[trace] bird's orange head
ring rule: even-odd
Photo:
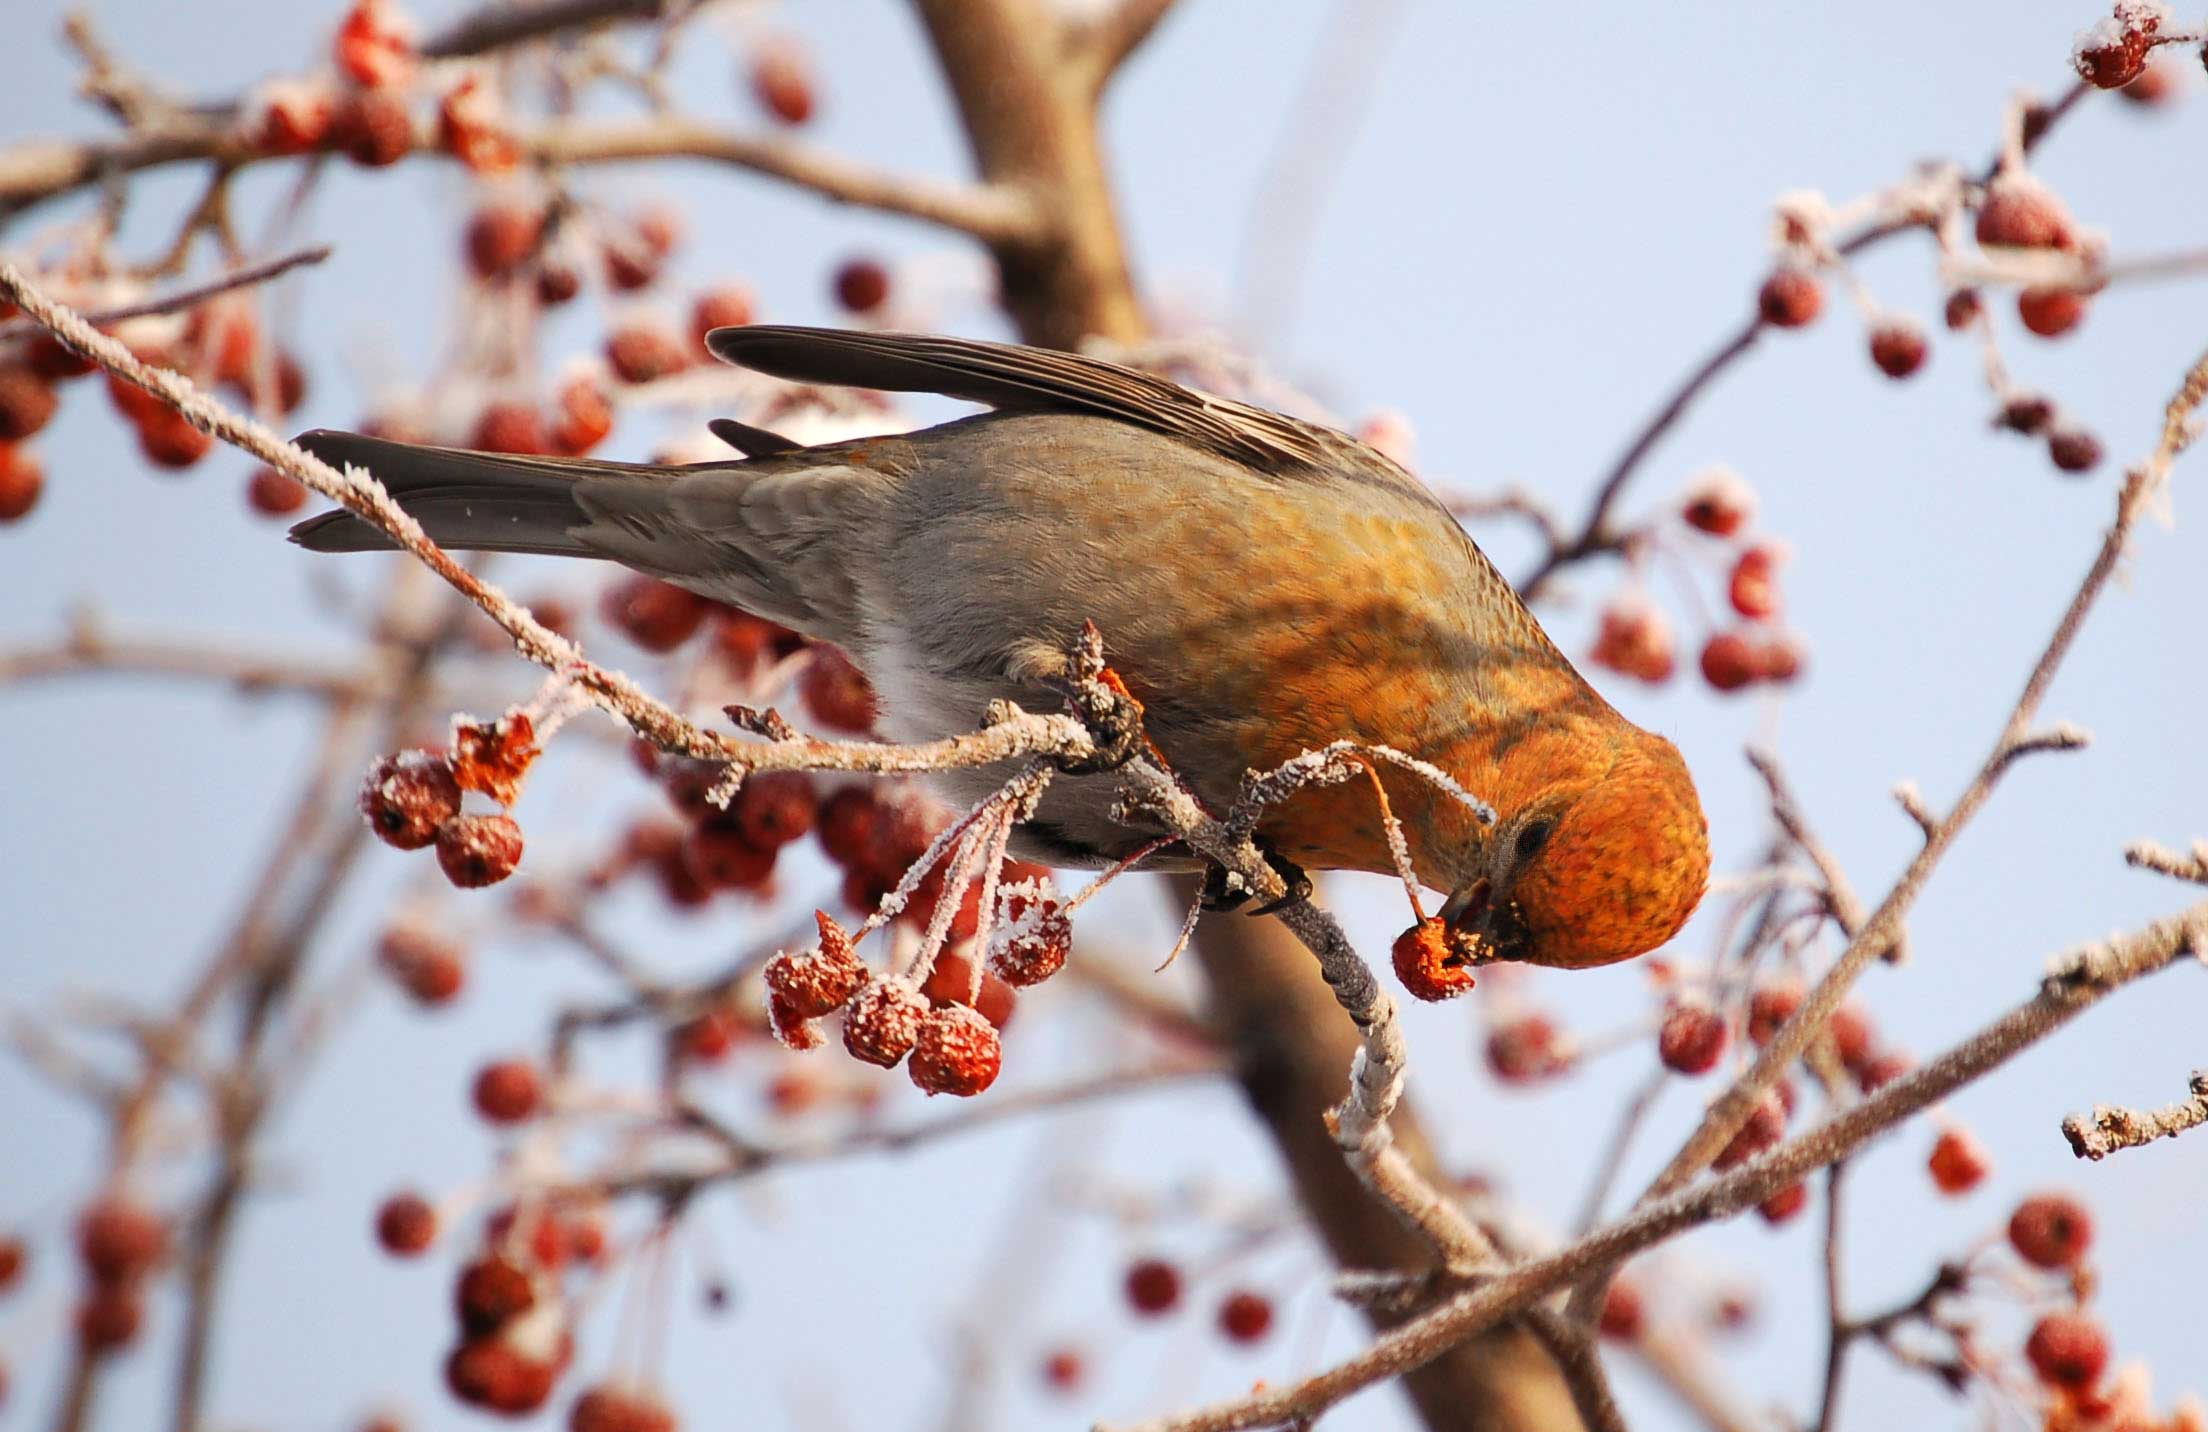
[[[1498,817],[1441,911],[1453,934],[1475,938],[1480,958],[1576,968],[1606,964],[1645,953],[1673,937],[1705,893],[1709,869],[1707,826],[1689,770],[1672,742],[1612,717],[1598,737],[1583,728],[1534,737],[1505,757],[1495,789]]]

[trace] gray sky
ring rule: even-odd
[[[1266,301],[1281,367],[1348,415],[1395,406],[1416,423],[1423,471],[1475,491],[1521,482],[1572,512],[1663,390],[1737,320],[1763,271],[1771,200],[1798,186],[1846,199],[1933,155],[1981,162],[2012,89],[2060,86],[2071,32],[2099,17],[2088,0],[1868,0],[1851,6],[1430,4],[1404,6],[1361,128],[1340,138],[1340,170],[1310,179],[1312,240],[1299,285]],[[2011,362],[2104,437],[2114,460],[2087,482],[2058,479],[2037,446],[1988,432],[1974,352],[1938,333],[1928,371],[1906,385],[1880,378],[1843,303],[1806,334],[1776,336],[1660,447],[1625,504],[1641,512],[1720,459],[1757,485],[1766,527],[1794,543],[1788,610],[1812,649],[1808,679],[1781,705],[1598,681],[1627,714],[1676,736],[1699,777],[1722,871],[1751,860],[1767,829],[1742,742],[1774,739],[1813,818],[1865,894],[1881,893],[1918,838],[1885,792],[1906,776],[1944,803],[1983,754],[2110,514],[2116,465],[2148,447],[2169,388],[2208,340],[2208,285],[2177,282],[2111,291],[2076,335],[2050,345],[2008,332]],[[696,1427],[930,1427],[963,1294],[1011,1241],[1026,1173],[1069,1141],[1117,1186],[1277,1194],[1275,1170],[1228,1091],[1203,1088],[1123,1104],[1072,1129],[1029,1124],[903,1157],[785,1175],[699,1212],[740,1296],[725,1318],[679,1316],[666,1374]],[[465,1114],[464,1080],[483,1057],[536,1039],[554,1002],[595,988],[574,963],[489,947],[462,1009],[425,1021],[379,993],[351,1021],[278,1127],[268,1192],[244,1223],[213,1403],[225,1424],[335,1429],[388,1394],[430,1428],[464,1421],[435,1383],[448,1330],[446,1258],[395,1266],[368,1246],[369,1210],[401,1182],[446,1190],[484,1168],[488,1136]],[[296,708],[103,678],[0,691],[1,994],[13,1010],[45,1011],[66,991],[123,990],[161,1002],[198,966],[273,829],[311,727]],[[2199,619],[2208,591],[2195,525],[2203,462],[2178,472],[2175,530],[2147,526],[2046,708],[2095,732],[2092,750],[2019,768],[1946,864],[1912,922],[1916,963],[1863,981],[1882,1030],[1925,1055],[2026,996],[2049,953],[2184,904],[2185,890],[2122,867],[2123,843],[2208,834]],[[2055,1124],[2095,1101],[2153,1104],[2181,1095],[2208,1002],[2189,968],[2120,996],[1955,1105],[1998,1160],[1988,1190],[1958,1204],[1934,1199],[1920,1168],[1933,1131],[1923,1122],[1879,1145],[1855,1182],[1850,1296],[1867,1309],[1906,1293],[2040,1186],[2085,1190],[2101,1214],[2102,1310],[2122,1356],[2149,1360],[2162,1392],[2204,1391],[2191,1315],[2208,1262],[2196,1219],[2208,1141],[2186,1139],[2089,1166],[2074,1163]],[[203,633],[310,651],[345,640],[308,602],[309,559],[242,507],[243,460],[220,454],[184,480],[150,475],[89,386],[39,442],[51,485],[33,521],[0,533],[0,646],[50,637],[72,604],[93,600],[120,630]],[[1112,92],[1108,123],[1123,209],[1143,283],[1181,307],[1230,316],[1255,192],[1329,10],[1309,1],[1188,0]],[[1203,1297],[1177,1334],[1129,1325],[1113,1293],[1120,1259],[1134,1245],[1209,1256],[1224,1235],[1175,1222],[1136,1238],[1084,1217],[1038,1231],[1051,1256],[1017,1263],[1001,1426],[1076,1426],[1287,1379],[1357,1344],[1350,1319],[1328,1314],[1309,1249],[1269,1253],[1247,1275],[1284,1298],[1286,1330],[1250,1354],[1218,1348]],[[442,168],[365,176],[340,167],[304,226],[339,252],[290,294],[319,381],[300,425],[354,420],[366,376],[429,363],[463,183]],[[1644,1043],[1539,1093],[1495,1089],[1479,1065],[1467,1010],[1411,1010],[1419,1098],[1445,1147],[1539,1209],[1573,1208],[1614,1110],[1653,1061]],[[742,175],[672,168],[626,175],[616,192],[677,195],[694,220],[682,274],[749,278],[774,319],[829,321],[825,272],[860,247],[958,268],[960,250],[930,231],[825,206]],[[2046,147],[2039,167],[2123,256],[2200,246],[2203,104],[2148,113],[2096,99]],[[913,23],[889,0],[789,8],[828,74],[818,141],[883,164],[955,174],[964,156]],[[125,57],[207,96],[320,50],[323,8],[244,0],[168,5],[102,0],[93,10]],[[1822,1356],[1811,1216],[1775,1233],[1752,1217],[1688,1240],[1692,1266],[1764,1281],[1762,1330],[1721,1350],[1742,1393],[1802,1410]],[[51,1235],[98,1167],[94,1123],[11,1062],[0,1062],[0,1218]],[[55,0],[22,0],[0,68],[0,137],[99,128],[70,92]],[[21,1368],[20,1421],[41,1417],[70,1275],[48,1255],[29,1294],[0,1307],[0,1353]],[[1013,1030],[1011,1069],[1038,1080],[1107,1064],[1115,1048],[1090,1018],[1038,997]],[[1851,1425],[1945,1425],[1962,1409],[1868,1353],[1848,1386]],[[1579,1031],[1610,1030],[1648,1008],[1632,966],[1533,982]],[[577,741],[522,811],[552,861],[607,782]],[[338,970],[421,866],[379,850],[317,968]],[[1937,324],[1929,256],[1914,238],[1882,248],[1861,270],[1880,300]],[[1102,1356],[1096,1396],[1071,1408],[1032,1396],[1028,1361],[1064,1332]],[[740,916],[672,932],[637,900],[621,928],[672,963],[707,961],[743,935]],[[117,1367],[105,1426],[139,1426],[167,1393],[166,1358],[142,1349]],[[702,114],[748,113],[712,43],[697,43],[681,84]],[[1616,572],[1595,567],[1544,618],[1575,654]],[[1353,928],[1376,951],[1402,919],[1383,882],[1343,883]],[[1627,1182],[1675,1144],[1706,1091],[1673,1088]],[[1646,1427],[1688,1425],[1629,1370],[1621,1384]],[[1404,1426],[1392,1395],[1345,1408],[1344,1429]],[[142,209],[168,214],[193,190],[173,174],[143,185]],[[1127,897],[1128,938],[1169,939],[1147,897]],[[1506,573],[1528,565],[1516,532],[1479,528]],[[612,1329],[601,1310],[581,1365],[602,1366]],[[245,209],[265,209],[274,176],[256,176]]]

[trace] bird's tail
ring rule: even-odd
[[[335,467],[354,465],[371,472],[439,545],[451,549],[584,556],[607,556],[575,535],[592,521],[575,494],[580,480],[620,479],[644,500],[672,476],[666,468],[585,459],[517,456],[402,443],[324,428],[300,434],[298,444]],[[387,550],[395,545],[377,528],[345,511],[333,511],[293,526],[290,540],[318,553]]]

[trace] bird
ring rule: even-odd
[[[1379,773],[1420,883],[1445,896],[1438,918],[1486,958],[1577,969],[1652,951],[1679,931],[1702,897],[1709,871],[1708,827],[1690,770],[1673,742],[1622,717],[1580,674],[1433,491],[1400,465],[1346,433],[1082,354],[928,334],[753,325],[713,329],[705,343],[718,359],[796,383],[944,395],[984,410],[919,430],[807,446],[731,420],[712,426],[741,456],[683,466],[482,453],[317,429],[297,441],[324,460],[368,469],[441,546],[606,559],[841,647],[874,683],[889,738],[922,741],[974,729],[992,700],[1045,710],[1062,700],[1072,639],[1093,622],[1158,754],[1214,812],[1230,808],[1245,776],[1339,741],[1391,747],[1434,764],[1491,807],[1491,817],[1392,765]],[[1282,870],[1397,871],[1378,799],[1364,781],[1303,790],[1263,813],[1255,838]],[[1114,818],[1112,781],[1058,780],[1016,838],[1019,853],[1056,865],[1098,868],[1137,855],[1153,835]],[[291,540],[320,553],[391,547],[372,524],[339,510],[299,523]],[[970,805],[1003,781],[1001,768],[937,774],[945,798]]]

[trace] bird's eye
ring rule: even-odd
[[[1517,859],[1523,861],[1530,859],[1542,849],[1553,832],[1555,821],[1545,818],[1530,821],[1517,835],[1515,847]]]

